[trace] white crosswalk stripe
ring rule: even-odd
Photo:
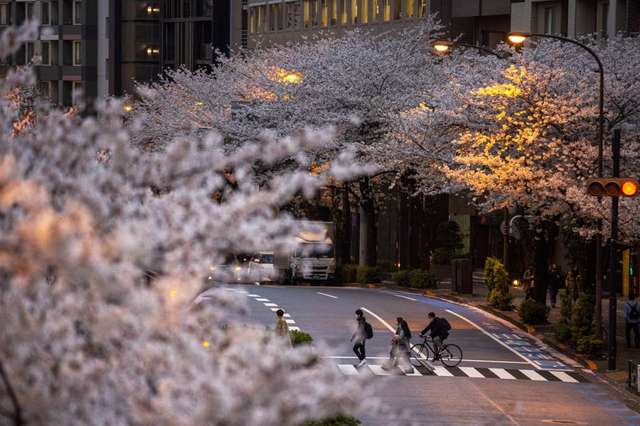
[[[412,366],[412,371],[403,372],[398,368],[394,368],[390,370],[384,369],[382,365],[372,364],[368,364],[358,369],[352,364],[337,364],[340,371],[345,375],[368,374],[372,374],[378,376],[412,376],[416,377],[423,376],[457,377],[483,379],[494,379],[511,380],[526,380],[540,382],[554,382],[575,383],[588,382],[581,375],[571,376],[568,372],[549,370],[515,369],[467,367],[457,367],[452,368],[441,366],[435,366],[431,369],[423,368],[419,371]]]

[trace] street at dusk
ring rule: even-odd
[[[640,425],[640,5],[633,0],[0,0],[0,426],[193,426]]]

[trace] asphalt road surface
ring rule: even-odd
[[[435,425],[640,425],[640,415],[614,399],[595,377],[570,360],[555,352],[516,328],[475,308],[408,293],[379,289],[331,287],[252,286],[232,285],[229,290],[247,295],[251,321],[273,327],[275,320],[275,309],[285,309],[290,327],[297,327],[311,334],[315,340],[324,340],[332,350],[332,359],[347,381],[352,374],[367,374],[377,376],[376,396],[395,409],[408,410],[416,424]],[[447,368],[436,362],[429,365],[429,369],[414,370],[410,375],[388,375],[379,367],[388,359],[390,338],[398,315],[407,320],[414,336],[413,343],[418,341],[418,335],[427,322],[426,314],[430,311],[447,318],[453,329],[448,341],[462,347],[465,359],[457,368]],[[353,366],[358,363],[349,341],[355,326],[354,310],[364,308],[367,319],[374,329],[374,337],[366,343],[368,366],[357,370]],[[364,425],[393,425],[394,418],[361,418]]]

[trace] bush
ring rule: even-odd
[[[456,255],[457,251],[464,247],[458,223],[454,221],[448,221],[437,224],[435,239],[438,246],[433,255],[433,262],[440,265],[448,264],[451,259]]]
[[[398,269],[394,263],[390,261],[382,261],[378,262],[377,267],[380,273],[393,273],[397,271],[398,271]]]
[[[491,306],[501,310],[507,310],[511,309],[511,305],[512,297],[510,293],[509,282],[509,277],[503,265],[498,259],[492,257],[488,257],[485,263],[484,276],[484,284],[489,289],[488,300]]]
[[[380,282],[380,275],[379,270],[375,267],[362,266],[358,266],[357,269],[356,282],[363,284],[372,283],[376,283]]]
[[[398,286],[407,287],[409,286],[409,270],[401,270],[396,272],[392,274],[392,279]]]
[[[351,264],[342,264],[337,266],[336,272],[336,276],[337,280],[341,283],[352,283],[356,282],[357,274],[357,270],[358,266]]]
[[[537,302],[533,299],[530,298],[523,301],[520,306],[519,311],[520,316],[523,321],[527,324],[533,325],[538,324],[543,324],[547,322],[548,309],[545,305]]]
[[[571,340],[571,330],[568,324],[564,322],[560,321],[561,322],[556,323],[554,327],[554,332],[556,337],[559,342],[564,343],[569,343]]]
[[[424,289],[425,288],[433,288],[437,287],[437,280],[436,276],[426,271],[418,269],[410,271],[408,275],[409,286],[412,288]]]
[[[294,346],[309,344],[313,341],[313,339],[310,334],[301,331],[295,330],[291,330],[290,333],[289,331],[292,344]]]
[[[592,335],[583,336],[578,339],[576,343],[576,352],[584,354],[596,354],[602,351],[604,347],[604,341],[601,340]]]
[[[594,303],[592,297],[587,293],[581,293],[573,305],[571,315],[570,325],[572,337],[572,342],[578,352],[582,352],[579,348],[585,349],[585,353],[591,353],[591,343],[585,338],[593,338],[593,315]]]
[[[340,414],[340,415],[322,420],[318,421],[310,421],[306,422],[301,426],[356,426],[360,424],[360,421],[353,416]]]

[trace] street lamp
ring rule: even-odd
[[[504,59],[504,57],[498,53],[490,49],[486,48],[482,46],[460,42],[455,42],[448,40],[443,39],[439,39],[432,42],[432,48],[436,53],[444,55],[449,54],[457,47],[473,48],[486,53],[490,54],[499,58],[500,59]]]
[[[604,68],[602,62],[599,57],[591,48],[584,44],[573,39],[555,35],[547,34],[515,32],[510,32],[507,36],[507,41],[514,46],[521,46],[529,37],[548,38],[570,43],[578,46],[587,51],[595,60],[598,66],[599,76],[599,106],[598,135],[597,139],[598,145],[598,177],[603,178],[603,173],[604,123],[605,119],[604,114]],[[601,306],[602,292],[602,261],[601,246],[602,244],[601,225],[600,221],[597,226],[599,231],[596,237],[596,244],[597,248],[596,257],[596,333],[600,333],[602,318]],[[615,369],[615,346],[612,350],[611,343],[609,345],[609,369]],[[610,336],[615,336],[615,327],[612,334],[610,330]],[[615,324],[615,316],[612,323]],[[609,339],[614,342],[614,338]]]

